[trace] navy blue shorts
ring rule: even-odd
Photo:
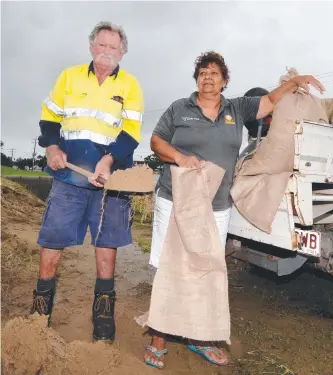
[[[44,214],[38,240],[38,244],[43,247],[53,249],[62,249],[69,246],[82,245],[89,226],[92,239],[92,244],[97,247],[108,248],[117,248],[132,243],[131,228],[132,223],[131,206],[131,202],[130,198],[127,194],[109,191],[106,196],[102,222],[100,229],[101,212],[102,208],[103,190],[92,190],[75,186],[54,179],[52,187]]]

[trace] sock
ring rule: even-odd
[[[100,278],[96,278],[95,289],[95,294],[103,292],[109,292],[114,290],[114,278],[104,279]]]
[[[53,290],[53,292],[55,292],[56,286],[56,277],[52,277],[54,278],[44,279],[39,278],[37,282],[37,288],[36,286],[37,291],[42,292],[44,292],[48,290]]]

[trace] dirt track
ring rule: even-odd
[[[329,357],[333,350],[333,333],[332,328],[333,306],[332,281],[306,272],[299,275],[295,280],[278,284],[273,280],[256,272],[251,272],[238,266],[230,265],[230,298],[231,302],[234,345],[232,349],[234,361],[228,368],[220,369],[206,363],[188,351],[182,344],[175,342],[171,343],[165,373],[178,375],[183,374],[288,374],[286,368],[303,375],[333,375],[333,365]],[[54,310],[52,327],[66,341],[80,340],[90,343],[92,329],[90,317],[95,271],[93,249],[87,240],[84,246],[66,250],[59,270],[56,303]],[[122,354],[128,354],[131,361],[134,357],[142,375],[154,371],[140,362],[144,345],[148,342],[148,337],[143,336],[144,331],[134,322],[134,317],[147,309],[150,295],[150,279],[147,268],[147,256],[132,247],[119,250],[117,277],[118,300],[117,305],[117,340],[115,344]],[[24,274],[25,281],[14,286],[11,295],[11,304],[3,306],[3,323],[16,316],[25,316],[31,303],[31,294],[35,281],[35,274]],[[25,239],[30,249],[36,248],[37,226],[28,228],[21,224],[16,224],[11,229]]]
[[[262,375],[266,374],[287,375],[333,375],[333,279],[316,273],[304,271],[288,279],[279,279],[240,264],[229,264],[229,278],[232,324],[232,363],[225,368],[218,368],[206,362],[191,352],[179,341],[173,338],[169,346],[164,373],[172,375],[200,374],[205,375]],[[149,342],[149,337],[144,335],[144,330],[136,324],[133,318],[148,309],[151,287],[147,264],[148,256],[132,246],[119,250],[117,265],[117,284],[118,299],[116,307],[117,340],[112,347],[91,345],[91,310],[95,273],[94,252],[87,238],[84,246],[65,250],[58,273],[58,285],[52,326],[59,348],[57,354],[66,346],[75,358],[75,366],[61,372],[59,365],[71,360],[60,356],[61,361],[53,368],[49,358],[45,360],[40,375],[106,374],[151,374],[157,371],[146,366],[142,361],[143,346]],[[38,258],[38,249],[35,243],[39,224],[14,221],[7,228],[12,234],[16,234],[20,244],[25,243],[24,247],[16,249],[32,256],[31,261],[19,274],[8,272],[3,273],[3,281],[11,287],[5,289],[2,301],[2,326],[15,317],[26,316],[31,304],[31,294],[37,276]],[[33,371],[29,372],[22,363],[24,358],[34,358],[36,342],[42,341],[41,337],[25,332],[27,322],[21,320],[13,323],[3,334],[3,359],[10,357],[16,363],[4,374],[17,375],[36,375]]]

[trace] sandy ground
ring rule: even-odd
[[[65,250],[58,272],[58,285],[51,329],[46,328],[44,319],[34,318],[27,319],[38,270],[38,249],[36,242],[39,227],[37,222],[27,224],[25,220],[16,220],[6,224],[6,238],[12,240],[6,244],[14,246],[30,261],[16,273],[15,266],[2,272],[2,314],[2,370],[5,375],[26,375],[123,374],[152,374],[158,371],[145,365],[142,360],[144,346],[148,344],[150,338],[133,319],[148,309],[151,287],[151,278],[147,265],[148,256],[133,245],[120,249],[117,261],[116,284],[118,296],[116,307],[117,338],[113,345],[92,344],[91,309],[95,276],[94,252],[87,235],[85,245]],[[166,367],[162,373],[176,375],[194,374],[201,375],[269,375],[333,375],[333,279],[306,269],[290,277],[281,279],[241,263],[229,263],[230,300],[232,321],[232,344],[231,348],[232,362],[228,366],[221,368],[211,365],[187,349],[183,342],[176,338],[170,338],[169,353],[165,359]]]

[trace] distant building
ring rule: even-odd
[[[147,164],[144,162],[146,161],[134,161],[133,164],[134,162],[134,166]]]

